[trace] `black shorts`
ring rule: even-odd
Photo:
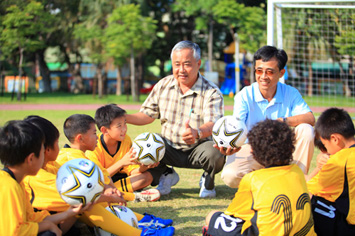
[[[342,214],[336,207],[336,203],[328,201],[321,197],[313,196],[311,200],[312,206],[312,211],[313,215],[315,232],[316,232],[318,236],[331,236],[335,235],[344,236],[355,236],[355,225],[351,225],[347,223],[346,219],[346,215]]]
[[[112,179],[114,183],[119,180],[122,179],[126,178],[129,176],[127,174],[123,173],[116,173],[115,175],[110,178]]]
[[[233,216],[226,215],[222,212],[217,212],[212,215],[208,228],[208,232],[206,232],[210,235],[217,236],[240,236],[241,234],[242,227],[245,221],[241,219],[233,217]]]

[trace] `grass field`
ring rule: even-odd
[[[174,220],[174,225],[176,229],[176,235],[201,235],[201,228],[204,224],[205,217],[210,210],[224,210],[229,204],[234,196],[236,190],[228,187],[222,182],[219,173],[216,177],[216,185],[217,197],[212,199],[203,199],[199,198],[199,180],[203,170],[194,170],[175,168],[180,176],[180,180],[178,184],[174,186],[172,192],[167,196],[162,196],[161,200],[157,202],[145,203],[129,203],[128,206],[133,210],[140,213],[148,212],[164,218],[170,218]],[[18,119],[22,119],[29,115],[39,115],[44,117],[53,122],[61,132],[59,144],[61,148],[67,141],[62,130],[62,126],[65,119],[69,116],[75,113],[80,113],[94,116],[95,110],[88,110],[66,111],[56,110],[36,110],[30,111],[26,110],[14,111],[10,111],[0,110],[0,126],[4,125],[8,120]],[[40,104],[46,103],[57,104],[62,103],[75,104],[92,104],[90,103],[101,104],[113,103],[122,104],[141,104],[142,102],[134,103],[126,100],[125,96],[118,97],[114,96],[109,96],[100,100],[87,95],[64,96],[60,95],[47,97],[42,95],[28,97],[26,102],[22,101],[22,103]],[[128,125],[128,135],[133,139],[139,134],[147,131],[156,132],[160,132],[160,124],[158,120],[147,126],[136,126]],[[6,104],[10,103],[10,98],[7,94],[6,97],[0,97],[0,104]],[[233,105],[233,99],[226,96],[225,101],[225,105]],[[313,158],[311,169],[312,170],[315,164],[315,158]],[[224,115],[230,115],[233,111],[226,111]],[[137,110],[128,110],[127,113],[133,113]],[[317,149],[313,157],[319,153]],[[142,96],[141,101],[146,97]],[[320,115],[316,113],[316,117]]]

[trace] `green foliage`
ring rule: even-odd
[[[149,17],[143,17],[140,10],[138,5],[131,4],[127,5],[123,5],[115,9],[109,17],[108,20],[108,25],[105,31],[104,38],[105,48],[108,55],[114,57],[116,60],[121,61],[125,58],[129,57],[130,53],[130,50],[132,47],[135,53],[140,53],[147,49],[151,47],[152,43],[155,36],[156,25],[156,21]]]
[[[47,12],[45,12],[42,4],[38,2],[34,1],[30,1],[27,5],[22,6],[14,5],[9,6],[6,10],[7,14],[3,16],[2,21],[2,28],[0,36],[1,48],[5,55],[10,55],[16,50],[23,49],[23,50],[32,52],[36,50],[45,46],[43,39],[38,35],[42,32],[49,32],[51,29],[51,24],[53,21],[53,17]]]
[[[264,11],[261,7],[247,7],[243,4],[239,4],[233,0],[222,0],[217,3],[213,8],[213,13],[218,23],[224,24],[230,27],[234,32],[238,33],[240,43],[240,47],[246,50],[251,52],[255,52],[261,45],[266,43],[266,17]]]
[[[343,55],[355,56],[355,45],[354,41],[355,37],[355,31],[354,27],[355,23],[355,14],[352,14],[349,20],[350,22],[345,26],[340,28],[340,35],[336,35],[335,38],[335,46],[338,50],[339,53]],[[352,44],[348,43],[350,42],[354,42]]]
[[[203,30],[207,30],[209,21],[213,20],[222,25],[226,25],[232,35],[236,32],[239,36],[241,47],[248,51],[255,52],[261,45],[266,43],[266,16],[264,10],[260,7],[247,7],[243,4],[241,4],[234,0],[198,0],[194,1],[184,0],[177,0],[173,11],[184,11],[187,16],[195,16],[196,29]]]

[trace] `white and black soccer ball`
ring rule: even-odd
[[[111,205],[105,208],[107,210],[116,216],[129,225],[133,227],[138,228],[138,220],[136,216],[132,210],[127,207],[118,205]],[[98,227],[96,228],[95,226],[95,235],[98,236],[114,236],[114,234],[108,232]]]
[[[77,158],[69,161],[63,164],[59,169],[57,173],[56,182],[56,187],[61,197],[64,201],[70,205],[78,205],[81,203],[85,205],[90,202],[94,202],[100,196],[104,189],[104,179],[103,174],[99,167],[93,162],[87,159],[81,158]]]
[[[237,148],[243,145],[244,144],[247,137],[247,128],[244,122],[232,116],[224,116],[215,122],[215,123],[212,130],[212,137],[215,144],[219,147],[220,147],[229,148],[227,147]]]
[[[149,132],[145,132],[137,136],[134,140],[132,146],[134,151],[135,151],[138,158],[137,160],[140,162],[145,165],[149,165],[154,164],[158,162],[164,157],[165,151],[165,145],[163,139],[158,135],[154,133]]]

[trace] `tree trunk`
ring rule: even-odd
[[[308,73],[309,71],[308,76],[308,96],[312,97],[313,95],[313,73],[312,64],[313,63],[309,62]]]
[[[121,86],[122,82],[121,71],[120,73],[120,68],[121,67],[117,66],[117,70],[116,85],[116,95],[118,96],[122,94],[121,90],[122,90]]]
[[[75,94],[84,92],[84,87],[83,80],[81,74],[81,67],[80,63],[76,63],[75,66],[69,66],[69,73],[72,74],[74,82],[74,86],[71,92],[74,92]]]
[[[22,68],[23,60],[23,53],[24,49],[20,47],[20,51],[19,66],[19,79],[17,95],[17,101],[21,101],[22,82],[22,76],[23,72]],[[14,83],[16,80],[15,78]],[[15,87],[15,82],[14,85]]]
[[[208,70],[209,72],[213,71],[212,65],[213,55],[213,22],[212,17],[211,15],[209,31],[208,44],[208,65],[209,63]]]
[[[100,63],[98,64],[97,65],[97,70],[98,86],[98,97],[101,98],[103,97],[103,80],[104,80],[102,72],[102,68],[103,68],[101,63]]]
[[[131,47],[130,65],[131,81],[131,90],[133,101],[139,101],[139,99],[137,93],[137,89],[138,85],[136,81],[135,72],[135,60],[134,56],[133,47]]]
[[[160,71],[160,77],[162,78],[166,76],[165,71],[165,60],[161,59],[160,58],[160,63],[159,67]]]
[[[38,63],[41,76],[42,76],[43,86],[43,91],[46,92],[52,92],[51,86],[51,82],[50,73],[49,69],[46,63],[44,58],[44,54],[45,50],[43,49],[36,51],[36,59]]]

